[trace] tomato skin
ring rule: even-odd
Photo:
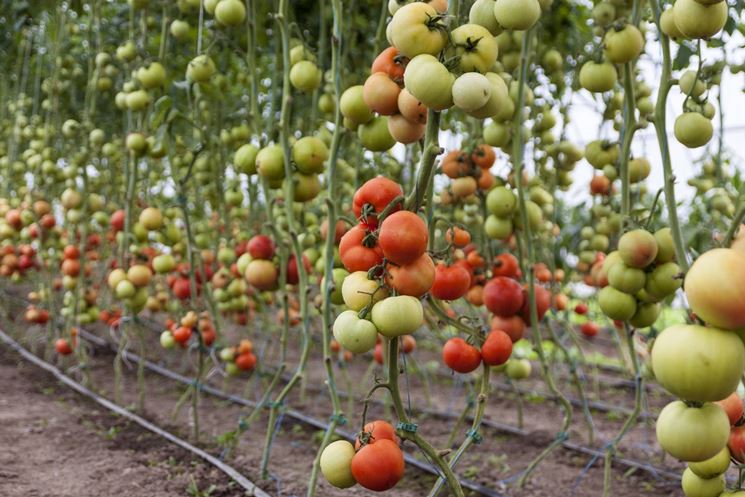
[[[439,263],[436,268],[434,283],[431,289],[431,294],[438,299],[449,301],[455,300],[465,295],[471,285],[471,276],[467,270],[460,266],[455,265],[447,266],[443,263]]]
[[[385,177],[379,176],[368,181],[361,186],[354,194],[352,204],[353,212],[357,218],[361,218],[364,205],[369,204],[372,208],[372,213],[366,218],[366,224],[372,228],[377,227],[377,218],[375,214],[382,212],[397,196],[403,196],[403,189],[399,184]],[[401,201],[393,207],[392,212],[398,211],[401,207]]]
[[[410,264],[401,266],[387,263],[385,283],[401,295],[409,295],[415,297],[420,297],[428,292],[432,287],[436,277],[436,269],[431,257],[427,253],[423,253],[420,257]]]
[[[503,317],[509,317],[513,316],[519,312],[523,306],[525,299],[523,289],[517,281],[507,277],[499,276],[490,280],[484,287],[484,303],[489,310],[496,315]]]
[[[516,257],[509,253],[502,253],[496,257],[496,261],[492,270],[493,276],[501,276],[513,278],[518,278],[520,274],[519,263]]]
[[[725,412],[728,416],[731,425],[735,425],[743,416],[745,413],[745,407],[743,404],[743,400],[736,391],[735,391],[726,398],[716,402]]]
[[[583,335],[588,338],[591,338],[597,335],[600,329],[600,326],[594,322],[589,321],[584,323],[580,326],[580,330]]]
[[[351,467],[352,473],[356,481],[365,488],[375,491],[384,491],[393,488],[403,476],[404,468],[404,460],[403,453],[396,442],[387,439],[383,439],[364,446],[357,452],[352,460]]]
[[[345,268],[350,272],[363,271],[367,271],[374,266],[383,262],[383,252],[378,243],[371,247],[367,247],[364,242],[369,233],[363,224],[359,224],[348,231],[342,236],[339,246],[339,252],[341,261]]]
[[[512,352],[512,338],[505,332],[498,329],[492,329],[487,336],[485,341],[481,349],[481,355],[485,364],[492,366],[502,365],[508,361]]]
[[[426,223],[415,213],[408,211],[399,211],[387,216],[381,225],[378,237],[378,243],[384,255],[389,261],[401,265],[412,263],[422,255],[427,250],[428,234]]]
[[[403,77],[406,65],[409,59],[399,53],[395,47],[388,47],[377,56],[373,62],[371,69],[371,74],[378,72],[384,72],[394,81],[399,85],[403,85]]]
[[[371,444],[381,440],[389,440],[398,444],[400,443],[395,429],[391,424],[384,420],[376,420],[365,424],[365,425],[362,431],[369,435],[369,438],[366,444]],[[362,445],[359,436],[355,442],[355,450],[359,450]]]
[[[275,245],[272,239],[265,235],[254,235],[248,242],[246,246],[246,250],[253,259],[271,259],[275,253]]]
[[[443,362],[449,367],[455,371],[461,373],[469,373],[475,370],[480,365],[482,358],[481,353],[479,349],[469,344],[463,339],[459,337],[455,337],[448,340],[443,347],[442,354]]]

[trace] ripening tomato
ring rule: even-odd
[[[383,352],[383,348],[382,343],[377,343],[375,346],[373,355],[374,359],[375,362],[381,365],[384,363]]]
[[[73,350],[69,343],[67,339],[63,338],[60,338],[55,341],[55,351],[61,355],[67,355],[71,354]]]
[[[743,404],[743,400],[736,391],[735,391],[726,398],[716,402],[727,414],[731,425],[735,425],[742,417],[745,413],[745,408]]]
[[[507,333],[514,343],[523,338],[526,325],[524,320],[518,315],[507,318],[500,317],[495,315],[491,321],[491,329],[498,329]]]
[[[362,431],[367,439],[366,444],[370,444],[375,443],[381,440],[389,440],[398,444],[400,443],[394,427],[391,424],[384,420],[376,420],[365,424],[365,425]],[[355,442],[354,450],[359,450],[362,444],[360,435],[358,436]]]
[[[485,364],[492,366],[500,365],[506,363],[510,357],[512,352],[512,338],[505,332],[498,329],[492,329],[487,336],[481,350],[481,355]]]
[[[256,356],[252,352],[248,352],[236,356],[235,361],[236,366],[240,369],[244,371],[248,371],[253,370],[257,362]]]
[[[192,329],[186,326],[180,326],[172,331],[174,340],[180,344],[184,345],[191,337],[192,333]]]
[[[354,478],[361,486],[374,491],[384,491],[393,488],[403,476],[404,468],[404,460],[403,453],[396,442],[386,439],[382,439],[361,448],[352,459],[351,467]]]
[[[580,315],[585,315],[588,311],[589,310],[587,305],[583,303],[579,303],[574,307],[574,312]]]
[[[398,197],[403,197],[403,190],[399,184],[385,177],[379,176],[368,181],[361,186],[355,193],[353,197],[352,207],[356,217],[360,219],[363,215],[363,208],[367,205],[369,205],[366,219],[362,219],[372,228],[377,227],[377,219],[376,214],[381,213],[392,201]],[[400,207],[402,202],[399,202],[393,207],[392,212],[397,211]]]
[[[745,462],[745,425],[732,427],[730,433],[727,445],[733,458],[741,463]]]
[[[275,250],[275,245],[272,239],[265,235],[260,234],[252,237],[248,242],[246,246],[246,250],[253,259],[270,259],[274,256]]]
[[[299,280],[299,270],[295,255],[294,254],[289,257],[287,265],[287,270],[286,275],[287,283],[293,285],[298,284]],[[302,253],[302,263],[305,270],[306,274],[310,272],[311,268],[310,260]]]
[[[175,279],[172,286],[172,290],[174,294],[178,299],[183,300],[190,298],[191,294],[191,289],[190,282],[188,278],[178,277],[180,278]]]
[[[469,288],[471,283],[471,276],[468,271],[461,266],[455,265],[448,266],[443,263],[439,263],[436,267],[434,282],[431,289],[431,294],[436,298],[449,301],[455,300],[465,295]]]
[[[399,85],[403,85],[403,77],[408,58],[400,54],[395,47],[389,47],[382,51],[374,60],[371,69],[371,74],[374,74],[378,72],[384,72],[394,81]]]
[[[416,339],[411,335],[405,335],[401,337],[401,349],[404,354],[409,354],[415,350],[416,346]]]
[[[493,276],[501,276],[513,278],[517,278],[520,274],[519,263],[516,257],[509,253],[502,253],[497,256],[492,270]]]
[[[385,218],[381,225],[378,237],[378,243],[388,261],[401,265],[412,263],[422,255],[427,250],[428,234],[426,223],[415,213],[408,211],[398,211]]]
[[[278,272],[276,267],[272,261],[261,259],[254,259],[248,264],[244,275],[247,282],[254,287],[260,290],[270,290],[276,288],[278,277]],[[174,294],[176,292],[174,284]]]
[[[429,254],[423,253],[420,257],[410,264],[404,265],[387,264],[386,268],[385,283],[401,295],[409,295],[415,297],[420,297],[429,291],[432,287],[435,280],[435,266]]]
[[[362,223],[348,230],[342,237],[339,246],[339,252],[341,261],[345,268],[350,272],[361,271],[367,271],[374,266],[383,262],[383,252],[373,236]]]
[[[473,162],[478,166],[483,169],[488,169],[492,167],[496,159],[496,154],[493,148],[486,144],[480,144],[475,148],[470,157]]]
[[[442,353],[443,361],[446,365],[455,371],[462,373],[469,373],[475,370],[480,365],[482,358],[481,353],[479,349],[469,344],[463,339],[459,337],[453,337],[447,341],[443,347]]]
[[[351,471],[351,462],[355,455],[355,450],[351,443],[345,440],[338,440],[329,444],[323,451],[319,461],[321,472],[330,484],[338,488],[348,488],[355,485],[356,481]]]
[[[551,292],[541,285],[535,285],[534,288],[538,319],[540,321],[542,320],[545,314],[550,307],[551,303]],[[528,326],[531,326],[531,321],[529,300],[527,287],[526,283],[524,293],[524,302],[520,312],[523,319]]]
[[[124,230],[125,219],[126,215],[124,210],[121,209],[114,212],[111,216],[110,220],[110,224],[113,230],[117,232]]]
[[[502,276],[497,276],[486,283],[484,287],[484,302],[489,311],[501,317],[510,317],[518,313],[523,306],[525,299],[523,290],[521,286],[516,280]]]
[[[452,226],[446,231],[445,238],[447,242],[455,246],[460,248],[464,247],[469,244],[471,240],[471,236],[468,231],[457,226]]]

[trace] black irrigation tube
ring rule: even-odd
[[[51,374],[58,380],[78,393],[92,400],[111,411],[137,424],[141,427],[200,457],[223,472],[244,489],[253,497],[271,497],[269,495],[232,467],[215,457],[151,423],[143,418],[111,402],[85,387],[63,373],[59,369],[34,355],[0,329],[0,340],[28,361]]]

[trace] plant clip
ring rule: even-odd
[[[473,439],[474,443],[479,444],[483,439],[482,435],[479,434],[477,430],[476,430],[472,428],[466,432],[466,435],[472,439]]]
[[[332,422],[336,421],[337,425],[342,426],[346,425],[348,420],[347,419],[344,415],[345,414],[334,414],[330,416],[330,421]]]
[[[406,432],[412,433],[416,433],[419,426],[415,423],[405,422],[399,422],[397,425],[397,429],[399,429]]]

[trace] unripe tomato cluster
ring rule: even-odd
[[[216,338],[216,332],[207,312],[199,314],[193,311],[188,311],[178,322],[168,318],[166,325],[166,329],[160,334],[160,343],[163,348],[170,349],[174,347],[178,344],[183,348],[187,347],[194,333],[198,333],[201,338],[201,342],[204,346],[209,347],[213,344]]]

